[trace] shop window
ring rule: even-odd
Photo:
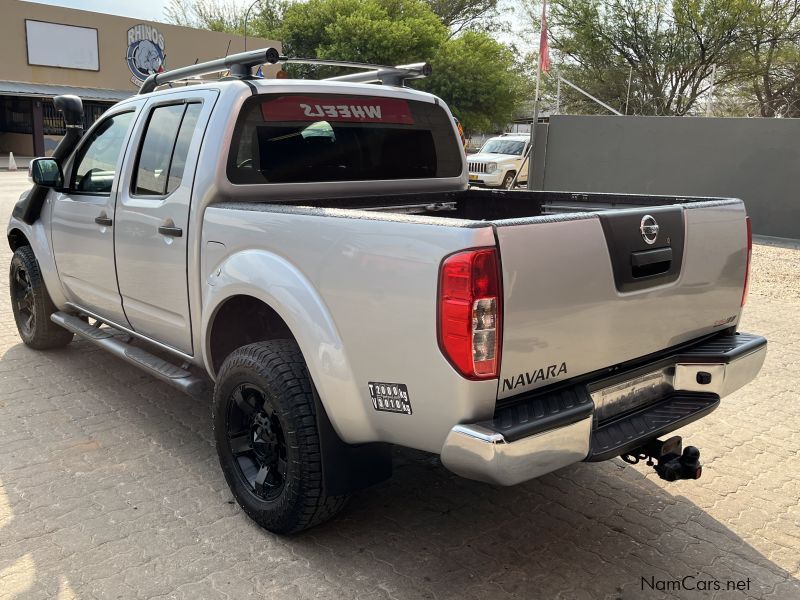
[[[33,130],[32,127],[32,104],[30,99],[6,98],[0,98],[0,131],[12,133],[31,134]]]

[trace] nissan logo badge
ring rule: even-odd
[[[649,215],[646,215],[642,217],[640,225],[640,231],[643,239],[649,246],[655,243],[657,239],[659,231],[659,225],[653,216]]]

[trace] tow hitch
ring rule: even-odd
[[[622,459],[630,464],[636,464],[645,458],[647,466],[653,466],[660,478],[667,481],[675,481],[683,479],[700,479],[702,472],[702,466],[699,460],[701,451],[692,445],[682,449],[682,438],[678,435],[665,440],[652,440],[647,444],[629,453],[621,455]]]

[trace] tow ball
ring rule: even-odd
[[[700,450],[692,445],[682,449],[682,438],[678,435],[665,440],[652,440],[647,444],[629,453],[621,455],[622,459],[630,464],[636,464],[642,460],[647,459],[646,465],[653,467],[661,479],[672,482],[683,479],[700,479],[702,472],[702,466],[700,462]]]

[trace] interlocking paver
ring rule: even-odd
[[[574,466],[514,488],[495,488],[453,477],[427,453],[397,451],[394,479],[356,495],[338,520],[291,538],[279,538],[254,526],[233,502],[217,465],[210,429],[208,397],[186,397],[85,342],[77,341],[64,350],[38,354],[21,345],[7,299],[7,279],[0,277],[0,598],[295,599],[358,598],[362,600],[515,598],[741,598],[800,599],[800,468],[800,416],[796,396],[800,386],[800,244],[760,241],[754,248],[751,293],[741,328],[768,336],[771,348],[761,376],[749,386],[726,399],[714,414],[680,432],[703,451],[705,471],[700,482],[663,483],[643,466],[629,466],[619,460]],[[719,581],[751,578],[749,591],[698,591],[675,589],[674,582],[686,576]],[[0,173],[0,219],[4,224],[17,196],[27,185],[23,174]],[[2,244],[0,262],[7,265],[11,252]],[[642,580],[661,582],[655,591]]]

